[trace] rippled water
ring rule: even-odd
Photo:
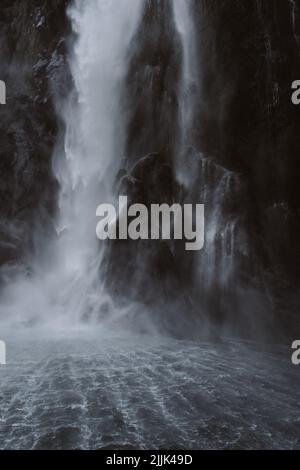
[[[0,449],[112,449],[183,448],[187,449],[214,448],[300,448],[300,388],[300,370],[290,364],[290,350],[260,350],[257,346],[231,342],[217,344],[185,342],[168,339],[124,335],[120,336],[95,330],[91,332],[87,330],[59,334],[34,330],[30,332],[16,331],[13,335],[0,333],[7,343],[8,365],[0,367]]]

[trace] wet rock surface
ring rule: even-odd
[[[187,148],[181,148],[180,135],[181,120],[180,107],[184,54],[181,38],[177,31],[171,1],[147,0],[144,4],[140,23],[130,46],[127,77],[123,86],[122,111],[127,120],[126,149],[121,169],[128,173],[140,159],[152,152],[160,154],[160,162],[139,176],[138,190],[129,179],[126,193],[151,200],[206,203],[212,216],[215,207],[220,207],[217,230],[205,256],[186,256],[180,244],[170,247],[158,243],[156,251],[141,243],[136,247],[114,245],[107,268],[107,283],[120,286],[114,292],[126,290],[130,271],[138,300],[157,297],[168,301],[175,296],[185,298],[188,285],[188,295],[198,307],[198,313],[205,308],[206,314],[222,323],[247,302],[247,291],[258,292],[262,301],[251,305],[258,317],[267,316],[267,325],[274,323],[274,328],[289,333],[299,331],[297,316],[299,293],[299,181],[298,166],[300,113],[291,103],[291,84],[300,74],[299,7],[294,0],[284,2],[197,0],[191,1],[197,50],[197,80],[193,90],[194,116]],[[58,185],[52,171],[52,156],[58,133],[65,133],[60,117],[60,104],[71,85],[66,55],[71,32],[66,12],[68,4],[66,0],[24,2],[3,0],[0,15],[0,78],[7,82],[7,106],[0,106],[0,235],[0,265],[28,264],[28,254],[36,249],[37,233],[53,236],[53,221],[58,208],[57,201]],[[190,163],[189,182],[183,185],[177,181],[175,163],[177,156]],[[231,268],[224,284],[223,271],[225,265]],[[200,306],[199,298],[204,299],[204,306]],[[148,194],[142,194],[149,184]],[[216,256],[207,260],[214,251]],[[202,273],[209,273],[205,280]],[[239,296],[241,289],[246,295]],[[232,259],[235,265],[231,272]]]
[[[4,0],[1,5],[0,22],[1,26],[0,41],[0,78],[5,81],[7,90],[7,104],[0,107],[0,190],[1,208],[0,212],[1,226],[11,246],[10,255],[6,254],[6,247],[0,246],[0,255],[1,263],[18,262],[28,254],[28,250],[32,250],[33,236],[36,230],[51,232],[52,219],[56,211],[56,203],[58,186],[52,172],[52,156],[59,128],[59,122],[56,105],[65,96],[69,79],[68,67],[66,61],[67,39],[70,33],[66,12],[67,2],[63,0],[26,2]]]

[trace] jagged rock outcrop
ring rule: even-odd
[[[124,110],[128,123],[126,141],[126,155],[131,165],[142,156],[152,152],[159,152],[166,161],[171,162],[175,150],[179,132],[178,100],[180,81],[182,54],[181,42],[174,23],[172,0],[160,0],[154,1],[146,0],[144,6],[142,17],[139,28],[133,38],[128,67],[128,73],[124,93]]]
[[[175,265],[180,265],[182,276],[205,301],[207,315],[216,318],[218,322],[244,323],[243,331],[247,330],[249,325],[235,312],[244,308],[249,295],[249,317],[255,330],[255,317],[267,317],[268,328],[278,328],[278,317],[285,323],[284,314],[281,310],[286,298],[290,298],[299,284],[300,274],[298,261],[300,224],[299,211],[300,194],[298,181],[300,177],[296,163],[300,142],[297,130],[300,126],[300,111],[291,104],[291,84],[300,74],[299,32],[300,12],[296,2],[262,2],[258,0],[245,1],[195,0],[193,4],[193,18],[196,24],[198,64],[198,78],[197,91],[194,95],[196,113],[193,122],[190,157],[194,159],[193,170],[199,177],[192,178],[186,190],[186,199],[206,203],[210,211],[214,210],[213,204],[221,206],[219,240],[216,234],[214,262],[220,275],[215,275],[207,299],[198,277],[199,264],[204,263],[203,269],[207,274],[210,269],[203,258],[187,256],[178,250],[173,253]],[[174,178],[174,157],[178,151],[179,100],[181,75],[182,53],[179,37],[174,32],[174,20],[167,2],[145,2],[145,12],[133,45],[126,89],[128,119],[127,158],[129,165],[139,157],[151,151],[160,151],[161,159],[169,163]],[[226,238],[225,246],[234,245],[232,254],[237,267],[226,285],[221,283],[223,264],[219,262],[222,243],[221,236]],[[207,190],[205,202],[199,185],[204,171]],[[208,158],[209,166],[198,161],[199,152]],[[219,189],[225,180],[230,187],[221,195]],[[174,199],[178,201],[183,195],[175,190]],[[159,177],[156,182],[156,193],[160,191]],[[139,247],[136,254],[143,253],[144,247]],[[288,309],[295,310],[289,301]],[[219,191],[219,200],[214,199]]]

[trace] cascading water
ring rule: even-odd
[[[200,91],[198,23],[194,22],[195,5],[213,4],[214,15],[228,3],[233,10],[248,2],[204,2],[188,0],[74,0],[69,11],[75,37],[70,61],[74,87],[61,109],[66,131],[64,140],[58,144],[53,163],[54,172],[60,186],[59,209],[52,241],[46,240],[31,269],[22,272],[17,280],[2,292],[0,338],[7,343],[8,366],[0,369],[0,449],[104,449],[110,451],[140,449],[187,449],[299,448],[299,373],[290,362],[290,349],[238,340],[192,340],[180,322],[180,316],[190,320],[189,313],[197,303],[201,326],[204,330],[201,300],[205,292],[210,296],[203,314],[209,317],[217,301],[228,317],[223,294],[236,289],[236,259],[247,257],[248,241],[243,228],[243,176],[221,164],[222,159],[201,153],[201,139],[196,136]],[[116,173],[143,196],[167,198],[162,190],[166,188],[182,202],[204,203],[206,207],[206,248],[199,254],[180,253],[181,243],[168,246],[163,243],[125,246],[127,258],[114,253],[116,264],[110,269],[133,278],[134,264],[141,264],[140,277],[149,267],[157,283],[152,291],[148,282],[141,282],[142,299],[150,312],[152,305],[148,297],[163,297],[163,308],[158,313],[163,317],[167,311],[169,298],[179,294],[170,308],[174,334],[181,330],[180,341],[166,336],[152,335],[142,311],[138,311],[144,334],[136,334],[137,330],[106,329],[99,320],[107,317],[118,320],[123,313],[112,308],[110,299],[101,283],[101,247],[96,238],[96,207],[102,202],[113,202]],[[46,321],[55,327],[17,328],[2,324],[2,319],[31,326],[40,321]],[[241,312],[257,326],[257,310],[244,304]],[[152,145],[160,150],[146,167],[138,167],[145,153],[153,151]],[[179,270],[179,279],[188,263],[193,271],[187,282],[172,283]],[[268,28],[263,25],[261,35],[266,41],[265,52],[272,56]],[[173,311],[178,297],[189,298],[177,317]],[[132,112],[132,124],[128,126],[125,108]],[[295,34],[296,2],[291,1]],[[137,161],[138,170],[132,177],[129,167]],[[231,54],[217,72],[234,61]],[[92,327],[82,325],[83,318],[92,321]],[[129,260],[127,270],[122,270],[123,259]],[[42,27],[45,20],[38,16],[38,28]],[[224,333],[220,320],[216,334]],[[238,9],[238,23],[244,15]],[[123,156],[128,165],[121,169]],[[232,308],[235,319],[240,312]],[[270,79],[271,65],[265,75]],[[174,168],[177,181],[172,181]],[[177,136],[177,120],[181,131]]]
[[[77,323],[83,320],[94,322],[108,318],[112,321],[124,313],[115,308],[100,279],[101,247],[95,236],[96,208],[102,202],[113,202],[113,184],[125,152],[127,116],[122,107],[122,100],[134,35],[138,28],[143,8],[147,8],[147,4],[140,0],[131,0],[129,8],[128,1],[76,0],[69,9],[69,15],[75,37],[70,62],[74,88],[64,106],[60,106],[66,129],[63,145],[58,145],[53,160],[54,173],[60,185],[59,212],[55,226],[57,235],[42,257],[37,257],[31,274],[8,287],[2,301],[5,318],[17,319],[23,322],[35,322],[40,320]],[[194,6],[192,0],[174,0],[172,4],[175,24],[182,46],[180,83],[177,96],[180,128],[177,150],[173,156],[177,180],[187,188],[189,202],[206,204],[206,243],[204,252],[198,255],[193,275],[193,282],[197,289],[201,284],[201,292],[208,292],[215,287],[225,288],[234,280],[235,269],[236,239],[246,241],[238,232],[242,228],[235,216],[226,212],[227,201],[239,185],[238,176],[203,156],[197,149],[198,144],[194,136],[195,121],[200,92],[199,65],[196,34],[193,13]]]
[[[99,245],[95,236],[95,211],[99,203],[111,201],[113,181],[124,150],[124,128],[125,120],[120,110],[121,93],[126,69],[129,45],[139,17],[140,5],[139,0],[132,0],[129,7],[125,0],[117,3],[113,1],[87,1],[77,0],[70,11],[74,31],[78,36],[78,40],[75,44],[72,65],[72,70],[75,86],[75,90],[66,108],[65,119],[67,128],[65,142],[66,161],[58,155],[56,170],[57,177],[61,187],[59,231],[61,235],[59,256],[69,271],[67,275],[76,279],[75,290],[75,304],[80,305],[79,299],[84,299],[84,304],[78,312],[78,320],[84,316],[92,317],[100,311],[104,298],[101,298],[98,273],[100,260]]]
[[[241,183],[238,175],[230,171],[225,169],[212,160],[204,157],[200,154],[200,177],[198,182],[201,189],[199,194],[201,198],[205,203],[207,208],[206,231],[206,248],[199,256],[199,265],[197,271],[197,277],[201,286],[207,292],[211,292],[216,286],[222,289],[230,286],[235,279],[237,247],[240,250],[246,250],[246,239],[243,234],[241,221],[236,216],[228,207],[231,200],[238,197],[241,189]]]
[[[71,59],[71,69],[75,87],[63,109],[66,132],[63,153],[60,144],[54,158],[54,172],[60,185],[59,212],[56,228],[57,235],[43,258],[38,257],[35,261],[32,274],[26,280],[22,279],[8,288],[4,295],[3,308],[6,318],[18,319],[23,322],[39,320],[77,322],[84,318],[99,320],[102,311],[108,312],[110,300],[101,290],[101,284],[99,279],[100,247],[96,237],[96,208],[102,202],[109,202],[112,198],[112,186],[114,177],[122,157],[124,142],[124,117],[120,111],[121,90],[126,70],[126,60],[128,56],[128,49],[138,20],[142,2],[138,0],[131,0],[129,6],[127,0],[116,1],[98,0],[76,0],[70,8],[69,13],[76,38]]]
[[[182,76],[181,83],[180,110],[180,115],[181,135],[180,142],[183,149],[187,146],[193,145],[192,137],[192,133],[194,122],[195,112],[195,108],[197,104],[197,95],[199,84],[199,80],[197,67],[198,63],[197,55],[196,42],[195,27],[193,19],[193,4],[192,0],[174,0],[173,5],[175,22],[180,35],[183,48]],[[183,177],[184,169],[184,164],[177,163],[179,168],[176,176]]]
[[[246,252],[246,237],[243,231],[241,221],[236,216],[228,211],[228,201],[236,197],[241,188],[239,175],[223,167],[201,153],[197,147],[199,143],[194,137],[194,128],[201,126],[201,122],[196,122],[196,115],[201,97],[201,82],[199,62],[200,53],[197,49],[197,37],[195,32],[194,15],[194,3],[190,0],[174,0],[174,17],[181,38],[183,51],[183,58],[180,93],[181,134],[176,165],[176,173],[178,180],[184,184],[189,192],[189,198],[192,198],[194,203],[205,203],[206,213],[205,221],[206,229],[205,249],[197,255],[197,261],[194,276],[198,292],[200,284],[202,293],[206,293],[217,287],[222,289],[227,287],[233,282],[236,271],[237,238],[240,243],[240,250]]]

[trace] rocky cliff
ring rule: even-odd
[[[0,107],[0,197],[1,201],[0,218],[0,263],[19,261],[33,248],[35,230],[50,230],[53,216],[56,210],[56,201],[57,185],[52,173],[52,156],[57,134],[60,128],[60,123],[56,107],[60,100],[66,93],[66,84],[68,80],[68,67],[66,61],[67,38],[71,35],[66,13],[67,2],[63,0],[23,2],[19,0],[5,0],[1,3],[0,20],[0,75],[7,85],[7,104]]]
[[[228,319],[245,333],[249,326],[242,316],[251,318],[253,309],[268,317],[267,325],[289,329],[299,326],[296,314],[299,280],[299,223],[300,177],[297,161],[300,148],[300,110],[291,104],[291,82],[300,78],[300,6],[297,1],[267,0],[191,0],[197,53],[197,83],[193,94],[194,114],[189,145],[180,150],[180,86],[182,79],[182,43],[176,30],[171,0],[145,0],[139,27],[132,42],[122,103],[127,122],[126,155],[116,183],[127,184],[138,160],[148,154],[155,153],[157,157],[144,160],[147,171],[141,170],[133,185],[126,186],[127,194],[149,204],[153,200],[187,202],[206,202],[210,214],[218,204],[219,235],[215,235],[206,255],[199,257],[184,254],[181,244],[160,244],[157,249],[141,243],[137,247],[130,244],[111,245],[104,259],[102,275],[115,296],[130,292],[131,299],[153,305],[159,297],[164,307],[171,298],[171,311],[176,303],[180,310],[192,311],[192,315],[205,315],[222,324]],[[2,0],[0,16],[0,78],[7,83],[7,105],[0,108],[0,196],[0,261],[2,265],[18,263],[34,250],[37,230],[49,235],[56,212],[58,186],[52,171],[52,156],[58,134],[64,132],[59,105],[68,92],[70,81],[67,59],[68,41],[71,37],[70,24],[66,13],[68,0],[22,2],[18,0]],[[179,182],[176,175],[175,161],[179,152],[190,174],[189,184]]]

